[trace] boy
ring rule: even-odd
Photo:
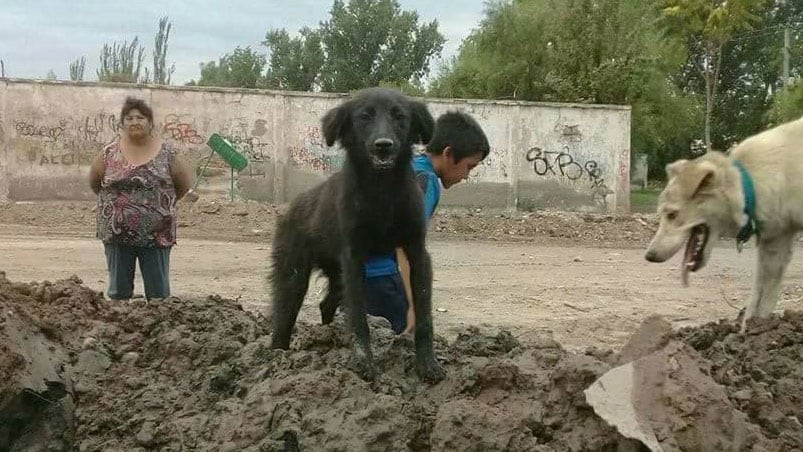
[[[439,202],[441,184],[445,190],[468,178],[469,174],[489,153],[490,149],[487,137],[478,123],[468,114],[460,112],[448,112],[437,118],[433,136],[424,153],[415,156],[412,163],[420,186],[424,195],[425,214],[428,222],[432,217]],[[390,321],[393,331],[398,334],[412,331],[414,327],[414,310],[410,283],[409,264],[400,247],[394,255],[379,255],[370,257],[365,265],[365,285],[367,296],[367,314],[384,317]]]

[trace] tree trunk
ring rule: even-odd
[[[704,137],[705,141],[706,151],[711,151],[711,119],[713,108],[713,104],[712,75],[709,68],[705,73],[706,91],[706,100],[705,123]]]

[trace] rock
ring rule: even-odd
[[[141,427],[135,438],[136,442],[141,446],[146,447],[152,447],[155,443],[155,426],[154,422],[150,421],[145,421]]]

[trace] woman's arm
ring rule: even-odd
[[[99,193],[105,172],[105,163],[104,154],[102,153],[96,157],[90,167],[89,176],[89,183],[90,187],[95,194]]]
[[[180,157],[176,156],[171,166],[171,176],[175,187],[177,199],[181,199],[191,190],[194,178],[190,166]]]

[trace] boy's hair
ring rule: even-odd
[[[126,98],[121,111],[120,122],[122,124],[124,119],[128,114],[131,110],[136,109],[152,124],[154,123],[152,109],[146,104],[144,100],[138,99],[130,96]]]
[[[427,152],[436,155],[441,155],[446,147],[450,147],[456,163],[465,158],[482,153],[481,161],[488,156],[490,149],[489,142],[480,125],[468,114],[457,111],[450,111],[437,118],[432,139],[426,146]]]

